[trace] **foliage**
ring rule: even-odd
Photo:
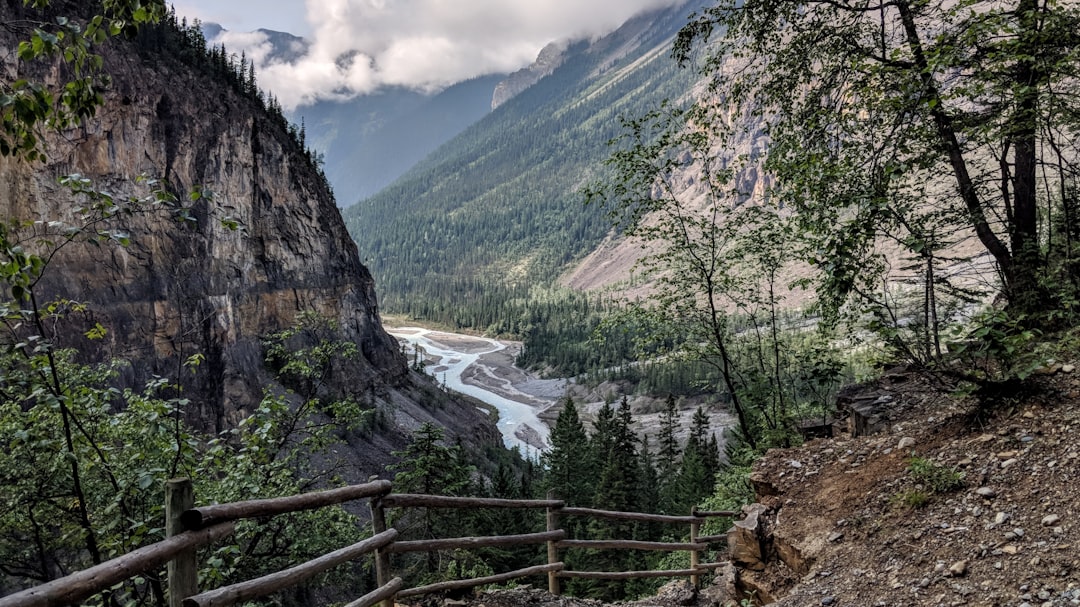
[[[578,506],[592,503],[591,487],[595,477],[597,463],[593,460],[585,428],[579,417],[575,403],[570,397],[564,399],[562,408],[550,435],[551,448],[541,454],[541,464],[545,470],[545,487],[569,505]]]
[[[94,50],[109,38],[123,35],[132,37],[140,26],[158,21],[165,14],[165,4],[159,0],[107,0],[94,7],[98,12],[82,24],[78,19],[61,15],[48,20],[39,13],[5,23],[5,28],[15,29],[25,34],[27,39],[20,42],[16,52],[19,61],[25,63],[41,59],[64,63],[66,77],[57,90],[51,90],[44,78],[26,77],[0,81],[0,156],[14,155],[30,161],[46,159],[41,140],[42,130],[62,130],[76,125],[94,114],[98,106],[102,104],[102,91],[109,83],[108,75],[102,69],[104,59]],[[50,0],[25,0],[24,4],[39,10],[48,9]]]
[[[471,487],[473,467],[465,463],[462,449],[459,445],[450,446],[443,444],[443,429],[426,421],[414,433],[411,441],[405,450],[393,452],[400,461],[389,468],[396,472],[394,479],[395,490],[404,493],[455,496],[466,495]],[[457,533],[467,528],[467,523],[452,513],[424,508],[418,512],[402,513],[389,522],[406,537],[417,539],[434,539],[438,537],[455,537]],[[411,571],[410,577],[421,584],[445,578],[448,574],[447,568],[454,560],[447,555],[430,551],[424,558],[417,557],[404,566]]]
[[[908,471],[914,481],[924,486],[933,493],[947,493],[963,487],[963,474],[955,469],[935,462],[930,459],[922,457],[914,457],[909,461]]]
[[[922,508],[929,504],[930,496],[925,490],[915,489],[907,489],[893,496],[892,501],[896,506],[911,509],[917,509]]]
[[[611,142],[615,149],[608,163],[613,172],[587,189],[587,201],[607,208],[614,224],[630,238],[646,242],[648,252],[639,263],[639,271],[654,284],[650,298],[626,303],[626,313],[636,320],[638,355],[662,358],[664,364],[696,364],[712,368],[701,383],[707,391],[721,394],[738,419],[739,437],[753,447],[789,444],[794,423],[814,409],[824,409],[844,370],[827,333],[815,340],[797,326],[798,320],[780,310],[788,287],[780,278],[800,247],[791,217],[782,209],[750,202],[738,185],[753,159],[733,157],[730,152],[716,152],[715,143],[732,136],[730,123],[707,106],[680,108],[663,105],[639,118],[624,120],[625,134]],[[692,174],[693,186],[685,185]]]
[[[687,62],[697,41],[717,36],[705,66],[717,91],[725,91],[722,103],[746,109],[765,120],[770,141],[763,167],[777,179],[771,195],[795,209],[803,231],[815,236],[815,260],[824,272],[819,290],[827,310],[835,310],[851,296],[863,296],[885,269],[878,240],[888,240],[932,264],[952,239],[974,236],[998,266],[1004,294],[1016,311],[1034,314],[1053,307],[1056,295],[1046,291],[1046,277],[1055,270],[1041,250],[1051,232],[1039,208],[1064,203],[1064,187],[1075,180],[1077,131],[1076,82],[1080,9],[1070,3],[1018,0],[1004,4],[990,1],[861,3],[824,1],[722,0],[696,17],[680,33],[674,55]]]
[[[9,296],[0,303],[0,445],[0,483],[5,515],[0,516],[0,569],[8,586],[45,582],[163,539],[163,489],[166,479],[184,475],[194,480],[198,498],[212,503],[298,493],[315,485],[336,482],[333,459],[321,455],[316,469],[311,458],[334,444],[340,426],[316,415],[309,398],[295,404],[286,394],[268,394],[260,406],[231,431],[217,438],[197,435],[184,422],[183,374],[172,380],[156,377],[141,390],[117,389],[124,361],[85,364],[79,351],[57,347],[59,338],[89,351],[110,333],[81,302],[66,300],[42,301],[38,286],[52,262],[73,243],[124,247],[132,237],[117,227],[118,221],[140,213],[163,213],[185,223],[193,220],[188,212],[155,181],[146,181],[149,193],[141,197],[118,197],[99,190],[87,179],[74,175],[61,181],[82,203],[71,212],[72,220],[5,224],[0,231],[0,277]],[[275,519],[262,525],[243,523],[228,544],[215,550],[202,573],[206,587],[272,571],[352,542],[359,531],[357,521],[338,507]],[[349,345],[323,341],[314,349],[290,353],[279,339],[271,355],[280,368],[312,381],[321,378],[319,354],[335,357],[348,352]],[[162,570],[112,590],[121,599],[163,604]],[[202,356],[189,356],[183,372],[197,373]],[[327,411],[346,411],[340,404],[325,403]],[[298,328],[276,336],[300,334]]]

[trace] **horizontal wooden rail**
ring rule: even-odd
[[[556,543],[556,548],[617,549],[623,549],[657,551],[687,551],[704,550],[708,548],[705,544],[656,542],[629,540],[563,540]]]
[[[621,580],[641,578],[670,577],[683,577],[701,574],[702,569],[684,569],[682,570],[662,570],[619,572],[615,572],[561,571],[556,574],[558,578],[579,578],[588,579]]]
[[[562,540],[566,537],[566,533],[563,529],[552,532],[545,532],[517,535],[439,539],[396,542],[387,547],[386,551],[392,553],[415,552],[460,549],[471,549],[483,547],[504,546],[514,546],[526,544],[537,544]]]
[[[560,508],[564,506],[564,502],[560,500],[535,500],[513,499],[459,497],[438,496],[415,494],[389,494],[382,498],[381,503],[383,507],[396,507],[401,508],[410,507],[449,508]]]
[[[406,590],[399,592],[396,597],[403,598],[444,591],[468,588],[483,585],[500,583],[523,577],[542,574],[552,571],[561,571],[564,567],[564,563],[558,562],[553,564],[536,566],[496,575],[473,579],[442,582]]]
[[[209,591],[184,599],[183,607],[221,607],[241,603],[297,585],[301,582],[338,565],[379,549],[393,542],[399,533],[394,529],[389,529],[384,532],[347,547],[332,552],[303,564],[278,572],[247,581]]]
[[[725,561],[725,562],[702,563],[698,564],[697,568],[704,570],[712,570],[720,568],[726,566],[731,563]]]
[[[694,510],[692,515],[699,517],[733,517],[740,516],[741,513],[733,511],[708,511]]]
[[[189,531],[138,549],[129,553],[92,567],[23,591],[0,598],[0,607],[50,607],[77,604],[83,600],[130,578],[158,568],[182,552],[211,544],[233,533],[235,524],[229,522],[198,531]]]
[[[370,607],[380,602],[394,597],[404,584],[403,580],[399,577],[395,577],[386,584],[354,601],[347,604],[343,607]]]
[[[261,499],[206,506],[186,511],[181,514],[181,522],[186,529],[199,529],[220,521],[262,517],[318,508],[357,499],[372,497],[387,494],[392,488],[391,482],[387,480],[380,480],[369,483],[284,497]]]
[[[587,516],[603,518],[649,522],[689,524],[706,522],[701,517],[664,515],[633,512],[622,512],[585,508],[572,507],[559,510],[559,515],[566,515]]]

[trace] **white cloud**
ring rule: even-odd
[[[369,92],[390,84],[430,91],[479,75],[513,71],[531,63],[544,45],[558,39],[590,37],[605,34],[642,10],[678,4],[677,0],[306,0],[307,24],[313,33],[308,54],[291,65],[267,60],[270,45],[262,34],[227,34],[214,42],[225,42],[232,53],[243,51],[257,62],[259,85],[273,92],[285,107],[290,108],[323,99],[339,99]]]

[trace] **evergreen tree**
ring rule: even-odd
[[[450,447],[443,444],[443,429],[426,421],[414,434],[410,443],[404,450],[392,452],[401,461],[388,467],[396,473],[393,481],[396,490],[403,493],[415,493],[451,496],[463,495],[470,485],[473,468],[463,462],[460,445]],[[397,529],[410,536],[426,539],[436,538],[436,532],[445,538],[464,532],[461,518],[453,514],[422,509],[405,520],[400,518],[392,522]],[[429,552],[424,565],[424,573],[431,575],[437,571],[437,554]]]
[[[598,508],[619,511],[632,511],[638,507],[640,487],[639,465],[636,447],[637,439],[630,427],[632,416],[627,398],[623,397],[617,412],[606,403],[597,420],[597,433],[593,436],[594,455],[604,462],[597,485],[595,504]],[[606,538],[628,538],[636,536],[636,524],[630,521],[595,519],[588,526],[593,537]],[[600,570],[612,571],[631,570],[635,556],[628,551],[597,551],[590,557],[590,566]],[[626,596],[625,583],[607,581],[598,583],[588,591],[591,597],[605,600],[620,599]]]
[[[641,448],[639,452],[639,474],[638,510],[642,512],[655,513],[660,512],[662,500],[662,488],[653,457],[648,445],[648,440],[643,436],[641,440]],[[661,530],[657,524],[647,524],[643,530],[643,539],[652,540],[658,540],[661,535]]]
[[[719,455],[715,437],[709,438],[709,418],[702,407],[698,407],[692,419],[690,432],[681,462],[676,494],[678,498],[678,508],[687,514],[691,508],[713,492],[716,472],[719,464]]]
[[[578,414],[577,409],[572,399],[567,397],[550,436],[551,449],[541,455],[541,461],[546,470],[546,489],[554,492],[557,497],[566,501],[567,505],[580,506],[592,506],[594,467],[588,436]]]
[[[658,437],[658,449],[657,464],[659,473],[658,480],[660,495],[659,503],[660,511],[666,513],[675,513],[674,507],[677,501],[676,494],[676,485],[679,468],[679,457],[681,453],[676,435],[679,429],[679,422],[678,413],[674,396],[669,395],[666,402],[665,409],[660,418],[660,429]]]

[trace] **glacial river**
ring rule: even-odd
[[[513,366],[512,343],[481,337],[437,331],[416,327],[388,328],[387,332],[405,342],[411,358],[416,347],[420,347],[425,361],[425,370],[441,384],[454,391],[470,396],[495,407],[499,413],[498,427],[508,448],[518,447],[524,456],[533,457],[548,446],[549,428],[537,415],[565,393],[566,380],[543,380]]]

